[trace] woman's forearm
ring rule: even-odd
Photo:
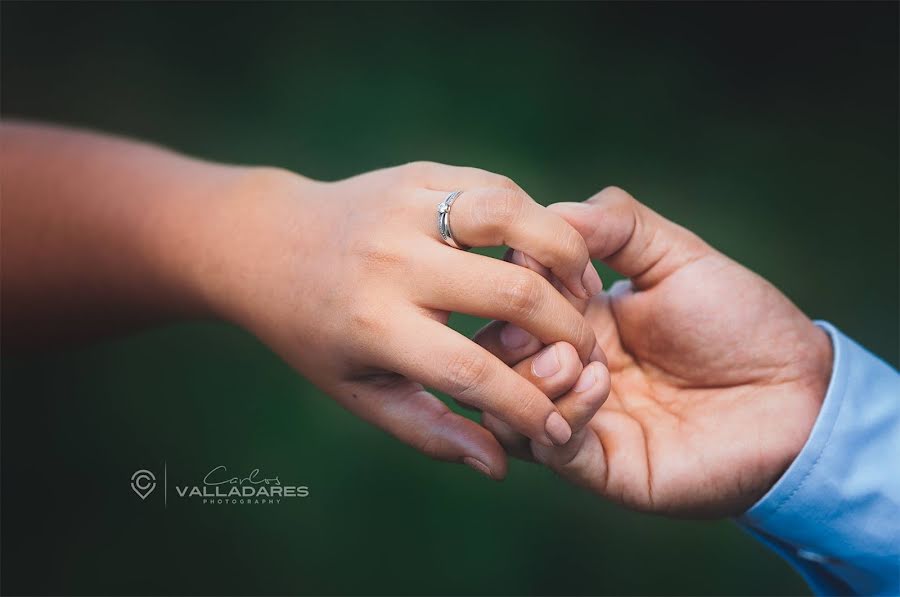
[[[149,144],[72,129],[25,123],[5,123],[0,126],[0,183],[2,187],[2,294],[3,340],[6,348],[27,348],[105,333],[186,316],[207,317],[213,315],[196,272],[209,265],[203,245],[211,235],[207,229],[216,217],[217,206],[225,203],[248,169],[195,160]]]
[[[435,223],[439,205],[451,191],[463,192],[449,215],[457,242],[470,246],[511,245],[545,264],[573,295],[585,298],[602,287],[581,236],[562,219],[537,204],[511,180],[486,171],[420,162],[373,172],[332,183],[316,182],[277,168],[253,168],[207,163],[142,143],[95,134],[33,124],[5,124],[0,128],[3,202],[2,337],[7,348],[47,344],[182,318],[220,318],[248,329],[303,374],[353,412],[436,458],[463,462],[495,478],[505,475],[505,457],[495,438],[482,427],[454,413],[422,386],[432,386],[493,415],[524,436],[547,445],[566,443],[573,432],[566,420],[579,421],[576,410],[595,410],[604,388],[600,385],[556,406],[548,397],[569,386],[587,360],[603,361],[594,334],[578,311],[541,274],[446,245]],[[509,321],[528,331],[520,343],[558,344],[536,370],[526,361],[515,370],[446,326],[451,310]],[[550,385],[559,372],[569,383]]]

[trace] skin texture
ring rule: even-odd
[[[3,198],[2,279],[4,350],[51,346],[141,326],[195,318],[221,319],[243,326],[350,411],[434,458],[464,463],[495,479],[506,475],[506,455],[495,437],[476,422],[454,413],[424,387],[441,389],[463,404],[490,413],[530,439],[547,446],[564,444],[584,419],[584,412],[600,405],[609,386],[595,384],[586,392],[567,392],[590,361],[598,379],[607,375],[594,334],[581,313],[542,276],[517,265],[450,248],[439,238],[436,207],[452,189],[464,191],[451,210],[455,239],[468,246],[510,245],[542,260],[571,295],[584,299],[602,287],[582,236],[561,217],[541,207],[510,179],[485,171],[423,162],[387,169],[332,183],[317,182],[280,169],[239,167],[204,162],[133,141],[55,127],[4,123],[0,129]],[[516,322],[542,343],[552,345],[552,359],[527,358],[511,367],[446,326],[451,310]]]
[[[544,463],[561,476],[632,509],[693,518],[739,515],[764,495],[798,454],[809,434],[822,403],[831,372],[832,352],[829,337],[769,282],[710,247],[697,236],[653,212],[620,189],[609,187],[584,203],[560,203],[549,208],[569,221],[585,238],[592,256],[629,278],[587,302],[568,295],[587,316],[608,359],[612,385],[607,402],[565,446],[548,448],[527,441],[489,414],[483,420],[512,453]],[[510,364],[529,354],[530,346],[510,351],[498,342],[504,324],[494,322],[479,333],[476,340]],[[538,261],[516,253],[511,260],[551,278]]]

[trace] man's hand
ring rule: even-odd
[[[605,405],[564,447],[549,447],[530,442],[532,456],[564,477],[631,508],[668,514],[707,517],[741,514],[771,487],[803,447],[818,413],[830,378],[832,357],[829,337],[770,283],[715,250],[687,230],[661,217],[620,189],[609,187],[583,204],[563,203],[550,207],[583,234],[591,254],[630,279],[585,302],[568,295],[584,312],[608,358],[612,389]],[[505,348],[499,340],[503,325],[492,323],[476,339],[507,362],[515,362],[529,353]],[[526,442],[497,420],[486,415],[484,422],[512,452],[521,454]],[[549,271],[519,254],[518,260],[549,277]]]

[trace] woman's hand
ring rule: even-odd
[[[424,388],[429,386],[494,416],[542,446],[563,445],[571,438],[570,413],[584,396],[563,400],[559,409],[544,392],[556,397],[577,379],[582,363],[602,359],[593,332],[579,312],[542,276],[512,264],[449,247],[439,238],[436,207],[452,190],[463,190],[449,214],[456,241],[469,246],[511,245],[545,262],[573,295],[585,298],[602,288],[582,237],[563,219],[540,206],[508,179],[485,171],[417,162],[332,183],[313,182],[277,169],[250,170],[204,229],[206,236],[196,279],[203,280],[203,293],[214,311],[250,330],[346,408],[434,458],[464,462],[498,479],[506,474],[505,454],[495,438],[483,427],[455,413]],[[545,344],[553,344],[551,356],[525,360],[514,369],[445,325],[453,311],[514,322]],[[585,398],[597,405],[596,390]]]
[[[502,419],[519,432],[543,445],[564,444],[571,435],[568,407],[557,409],[547,396],[557,397],[574,382],[588,358],[601,359],[593,331],[583,318],[543,277],[511,264],[451,248],[438,237],[437,206],[451,190],[464,190],[449,215],[457,241],[472,246],[508,244],[541,258],[577,297],[599,292],[601,285],[580,235],[560,217],[539,206],[510,180],[479,170],[420,163],[375,172],[336,183],[318,183],[285,171],[209,163],[131,140],[53,126],[5,122],[0,126],[3,199],[3,350],[31,349],[177,319],[220,317],[246,327],[347,408],[435,458],[464,462],[497,479],[506,473],[505,455],[496,439],[480,425],[454,413],[423,388],[434,387]],[[516,322],[553,349],[512,368],[445,325],[451,310]],[[518,346],[522,333],[505,335],[509,346]]]
[[[584,235],[592,255],[631,279],[586,302],[572,297],[590,321],[609,360],[612,385],[608,401],[564,447],[548,447],[525,440],[499,421],[485,414],[485,423],[513,452],[531,454],[564,477],[627,506],[645,511],[705,517],[740,514],[762,497],[799,453],[817,417],[830,377],[832,355],[829,338],[770,283],[716,251],[692,233],[658,215],[620,190],[610,187],[583,204],[567,203],[550,206]],[[478,341],[507,362],[516,363],[537,348],[533,344],[511,351],[498,342],[505,326],[494,322],[479,334]],[[518,254],[517,261],[549,277],[551,273]]]

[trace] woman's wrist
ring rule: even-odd
[[[165,246],[157,246],[172,284],[177,287],[185,307],[192,317],[226,320],[246,327],[258,310],[267,308],[265,274],[279,258],[287,256],[280,242],[286,238],[285,229],[289,225],[297,233],[291,242],[301,243],[308,235],[303,217],[287,222],[291,211],[309,213],[314,188],[321,184],[280,168],[213,165],[203,164],[197,174],[192,195],[165,207],[163,219],[167,230],[160,237],[165,239]],[[296,263],[291,269],[302,270],[303,263]]]

